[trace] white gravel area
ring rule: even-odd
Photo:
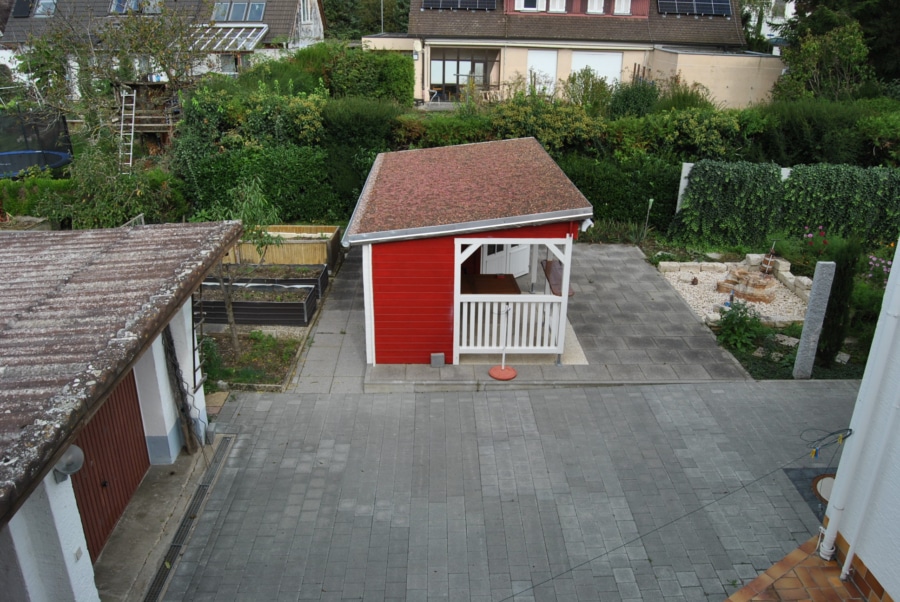
[[[728,295],[716,291],[716,284],[726,276],[724,272],[702,271],[698,267],[696,271],[683,270],[675,272],[667,272],[662,274],[680,294],[699,317],[707,323],[709,314],[718,314],[717,307],[728,300]],[[745,302],[758,312],[765,323],[803,322],[806,311],[806,303],[778,281],[775,300],[771,303]],[[692,285],[691,281],[696,276],[699,284]]]

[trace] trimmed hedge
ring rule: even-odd
[[[30,215],[35,215],[35,205],[42,197],[50,193],[67,194],[72,190],[72,182],[68,179],[54,179],[39,177],[19,180],[5,179],[0,179],[0,208],[8,214],[21,216]]]
[[[864,168],[828,164],[796,166],[787,180],[781,181],[779,168],[773,164],[731,163],[702,161],[695,164],[682,200],[682,209],[673,222],[670,233],[688,243],[714,245],[761,244],[767,235],[777,230],[795,230],[799,232],[810,224],[822,225],[828,232],[848,238],[855,236],[870,243],[896,239],[900,233],[900,171],[888,168]]]

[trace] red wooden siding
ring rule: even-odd
[[[577,234],[578,222],[557,223],[462,235],[374,244],[372,250],[372,268],[375,358],[376,364],[429,364],[433,353],[444,353],[448,361],[453,358],[453,327],[454,239],[459,238],[512,238],[516,237],[547,238],[564,238],[568,233]]]
[[[85,456],[84,467],[71,477],[91,559],[95,561],[149,467],[149,461],[133,371],[129,372],[78,436],[74,442],[83,449]]]

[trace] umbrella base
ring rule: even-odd
[[[496,380],[507,381],[514,379],[517,375],[517,371],[513,368],[508,366],[502,366],[498,365],[493,367],[489,371],[489,375]]]

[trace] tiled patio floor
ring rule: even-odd
[[[726,602],[773,601],[811,601],[816,602],[849,601],[866,600],[852,583],[840,581],[841,568],[836,561],[825,561],[816,554],[817,537],[813,537],[746,586],[728,598]]]

